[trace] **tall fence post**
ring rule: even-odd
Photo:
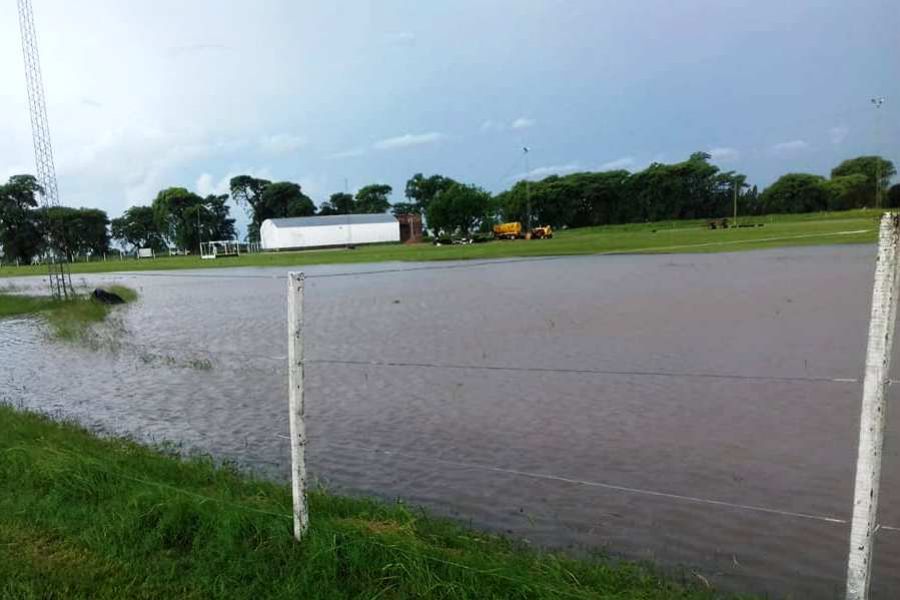
[[[290,272],[288,278],[288,329],[289,339],[288,350],[289,372],[289,420],[291,444],[291,467],[293,510],[293,528],[295,540],[300,541],[308,528],[308,510],[306,500],[306,470],[305,457],[306,435],[304,417],[303,313],[304,279],[303,273]]]
[[[885,395],[890,369],[898,290],[898,262],[900,258],[900,215],[885,213],[881,218],[877,261],[874,282],[863,388],[853,510],[851,525],[846,594],[847,600],[867,600],[869,592],[873,558],[874,537],[877,530],[877,512],[886,416],[886,400]]]

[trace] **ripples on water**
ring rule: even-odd
[[[842,597],[848,527],[473,468],[474,464],[799,512],[846,517],[850,514],[860,392],[859,384],[739,380],[531,371],[527,368],[855,378],[861,374],[874,259],[871,247],[833,247],[712,255],[591,257],[306,280],[307,359],[525,367],[525,372],[313,363],[307,367],[307,406],[311,470],[323,483],[337,490],[399,498],[539,544],[604,550],[696,570],[719,587],[813,598]],[[33,319],[0,321],[4,368],[0,377],[4,400],[79,420],[95,428],[151,440],[171,440],[242,464],[278,478],[288,473],[285,303],[286,283],[278,269],[225,270],[85,277],[84,285],[115,281],[140,289],[140,302],[125,309],[113,331],[100,331],[93,349],[50,342]],[[900,418],[890,415],[881,509],[883,523],[900,525],[900,476],[897,459]],[[891,598],[900,585],[900,532],[879,533],[873,597]],[[308,275],[423,265],[307,267]],[[17,290],[40,289],[39,279],[16,280]]]

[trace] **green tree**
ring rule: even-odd
[[[468,235],[485,219],[489,217],[491,206],[491,194],[477,186],[454,183],[431,201],[426,210],[426,218],[430,228],[438,235],[442,233],[451,235],[455,234]]]
[[[436,174],[425,178],[422,173],[416,173],[413,177],[408,180],[405,187],[405,197],[410,200],[409,204],[403,205],[408,209],[403,212],[424,214],[426,211],[431,201],[435,199],[438,195],[456,183],[453,179]]]
[[[372,184],[362,188],[357,192],[354,212],[359,213],[382,213],[387,212],[390,207],[389,197],[392,191],[391,186],[384,184]]]
[[[271,184],[271,181],[246,175],[240,175],[230,179],[230,189],[231,195],[238,204],[244,204],[251,211],[249,216],[252,216],[252,211],[262,192],[267,186]]]
[[[231,178],[230,183],[231,194],[237,203],[246,206],[251,220],[247,237],[251,241],[259,241],[259,227],[265,219],[277,218],[310,216],[315,214],[316,208],[314,202],[302,192],[301,186],[292,182],[273,182],[244,175]]]
[[[161,190],[153,201],[152,207],[156,224],[160,232],[169,243],[186,250],[198,250],[196,229],[197,223],[195,210],[189,210],[203,203],[203,199],[199,195],[180,187],[175,187]]]
[[[122,216],[111,221],[111,228],[112,238],[120,242],[123,246],[135,250],[139,248],[151,248],[156,252],[160,252],[166,249],[166,242],[157,225],[152,207],[146,206],[133,206],[126,210]]]
[[[245,175],[240,175],[230,179],[230,192],[237,205],[243,205],[251,221],[247,235],[248,241],[259,241],[259,225],[266,219],[257,217],[257,208],[261,200],[263,191],[273,182],[268,180]]]
[[[0,243],[6,260],[29,263],[33,257],[39,254],[43,243],[42,233],[47,224],[40,222],[37,212],[33,210],[38,204],[37,196],[43,192],[35,177],[30,175],[16,175],[9,178],[8,182],[0,186]]]
[[[865,175],[859,173],[855,174],[834,177],[830,180],[824,183],[825,188],[828,193],[828,210],[838,211],[864,207],[872,203],[871,186]]]
[[[109,232],[108,227],[110,222],[104,210],[85,208],[74,208],[62,206],[56,206],[48,209],[40,209],[41,218],[48,218],[49,222],[56,224],[62,231],[62,237],[54,240],[53,246],[55,250],[71,259],[81,255],[89,255],[98,256],[109,252]],[[65,243],[60,242],[61,238]]]
[[[602,225],[625,222],[630,219],[626,213],[627,201],[627,191],[630,173],[624,169],[606,172],[588,173],[577,173],[566,177],[571,180],[574,197],[571,208],[571,221],[562,224],[545,221],[554,226],[566,225],[577,227]]]
[[[825,185],[826,180],[820,176],[802,173],[793,173],[784,175],[763,191],[759,198],[762,211],[766,213],[800,213],[826,210],[828,206],[829,193]]]
[[[896,174],[896,170],[892,162],[879,156],[869,155],[871,156],[861,156],[846,160],[841,163],[831,171],[831,178],[860,174],[866,177],[866,189],[865,194],[870,199],[860,206],[875,206],[876,190],[883,196],[887,190],[891,179]]]
[[[314,214],[316,209],[314,202],[303,193],[300,185],[292,182],[276,182],[266,186],[262,193],[254,216],[260,225],[264,220],[274,218],[299,217],[310,216]]]
[[[896,208],[900,207],[900,184],[894,184],[888,191],[886,197],[886,201],[885,206],[891,208]]]
[[[196,204],[185,209],[183,216],[187,226],[186,235],[184,241],[184,248],[199,249],[202,242],[232,240],[236,238],[236,232],[234,227],[235,219],[230,218],[230,207],[226,204],[229,196],[225,195],[208,195],[200,204]]]
[[[420,208],[417,204],[405,202],[395,203],[391,205],[391,212],[395,217],[400,215],[413,213],[417,214],[421,214]]]
[[[531,210],[535,223],[575,227],[654,220],[719,217],[731,215],[735,188],[741,196],[744,207],[755,200],[755,193],[743,191],[748,188],[745,175],[731,171],[723,172],[709,162],[710,154],[697,151],[684,162],[670,164],[654,163],[642,171],[632,174],[624,170],[601,172],[578,172],[563,176],[553,175],[536,182],[518,181],[511,189],[497,195],[496,202],[503,220],[526,222],[529,191]]]
[[[324,202],[319,210],[319,215],[332,215],[351,214],[354,212],[355,202],[353,195],[348,193],[332,193],[328,201]]]

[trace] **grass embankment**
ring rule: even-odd
[[[4,293],[0,293],[0,319],[15,316],[36,315],[45,318],[51,327],[53,334],[58,338],[68,340],[76,339],[94,323],[103,321],[113,307],[93,300],[89,295],[81,295],[65,300],[56,300],[48,296],[33,296]],[[126,303],[133,302],[137,297],[137,292],[124,286],[108,286],[106,290],[118,294]]]
[[[494,536],[474,532],[401,505],[338,497],[320,491],[310,494],[311,528],[302,545],[291,539],[290,492],[286,486],[249,477],[199,458],[184,460],[123,440],[102,440],[75,425],[58,423],[0,404],[0,598],[302,598],[306,600],[332,598],[588,598],[700,600],[721,597],[708,590],[664,580],[645,567],[614,561],[580,561],[549,553],[539,553]]]
[[[704,227],[708,220],[676,221],[583,228],[557,232],[552,240],[500,241],[462,246],[433,246],[429,244],[406,245],[396,244],[361,246],[351,251],[342,249],[263,253],[205,261],[196,256],[101,262],[77,263],[70,265],[73,273],[261,266],[265,267],[398,261],[463,260],[537,256],[630,253],[725,252],[787,246],[874,242],[877,237],[877,220],[882,212],[870,209],[841,212],[794,215],[776,215],[738,219],[742,223],[760,223],[762,227],[721,229],[713,230]],[[39,275],[45,273],[42,266],[12,267],[0,267],[0,276]]]

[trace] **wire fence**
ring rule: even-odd
[[[571,538],[541,527],[540,543],[588,545],[632,533],[664,564],[689,564],[716,585],[814,597],[836,596],[850,519],[850,455],[838,466],[822,445],[834,440],[842,453],[856,434],[864,328],[871,278],[871,252],[818,254],[802,250],[793,268],[755,257],[644,257],[567,259],[562,257],[333,272],[310,272],[306,321],[311,467],[317,475],[334,478],[341,489],[405,496],[492,528],[507,529],[491,505],[512,506],[516,500],[584,525],[592,534]],[[223,273],[136,273],[120,277],[148,277],[143,301],[151,314],[128,313],[126,320],[150,338],[114,340],[98,354],[136,365],[131,386],[153,380],[152,390],[135,396],[124,412],[153,396],[189,391],[186,401],[202,403],[204,412],[247,411],[247,420],[266,413],[264,426],[247,426],[260,455],[285,442],[287,353],[283,324],[283,274]],[[886,597],[896,584],[894,541],[879,555],[873,597]],[[625,506],[650,519],[606,528],[597,518]],[[709,559],[723,547],[738,548],[741,576],[722,572],[721,559]],[[897,537],[900,523],[886,519],[878,524],[879,541]],[[174,320],[159,331],[141,326],[138,321],[165,314]],[[201,426],[217,440],[234,435],[212,419]],[[159,356],[158,369],[141,370],[141,355]],[[243,406],[238,397],[250,395],[260,404]],[[633,546],[624,549],[626,556],[647,557]],[[760,524],[775,541],[758,540]],[[791,495],[807,483],[814,484],[810,493]],[[791,410],[791,402],[822,411]],[[700,266],[681,270],[672,260]],[[141,407],[144,418],[160,405]],[[446,469],[478,474],[450,476]],[[772,558],[765,552],[786,545]],[[88,364],[97,358],[73,358]]]

